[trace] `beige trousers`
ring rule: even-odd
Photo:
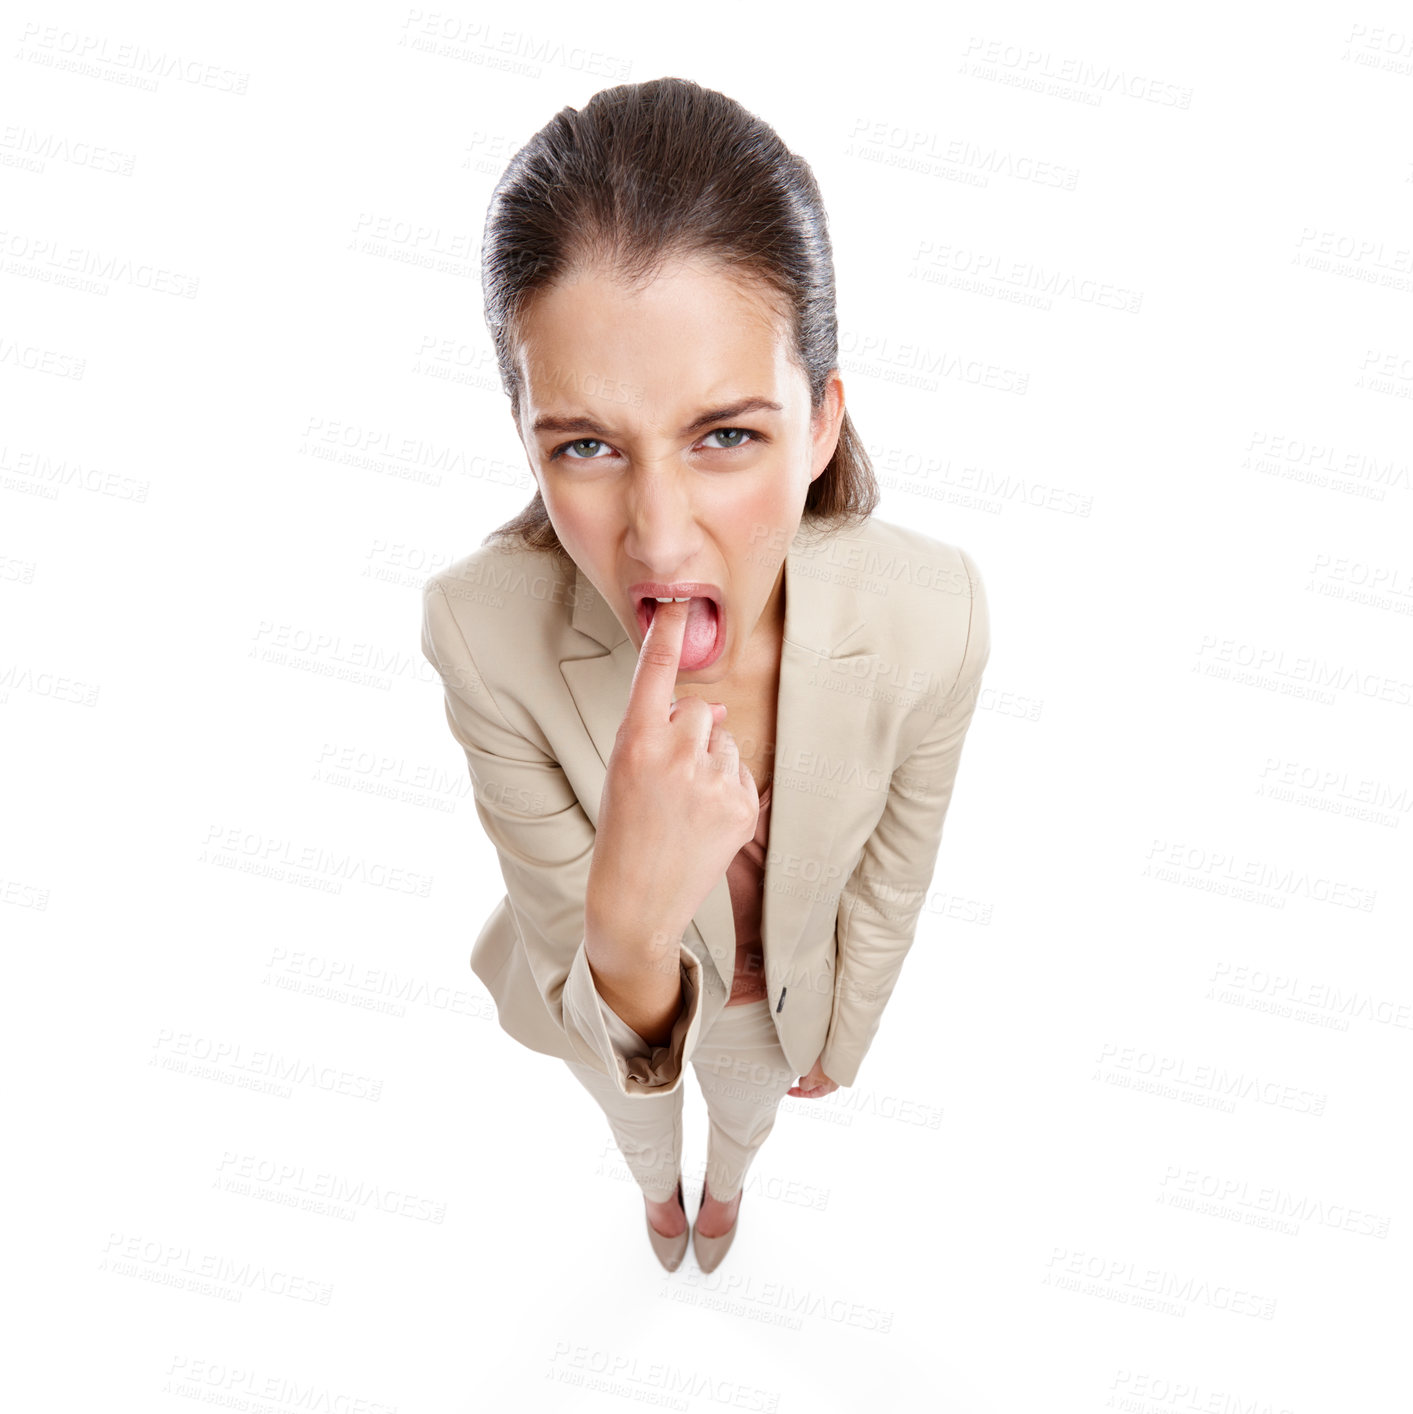
[[[708,1109],[709,1130],[706,1172],[711,1196],[727,1202],[740,1191],[754,1156],[773,1128],[779,1103],[797,1079],[779,1045],[767,998],[723,1008],[709,1030],[701,1036],[691,1060]],[[675,1194],[682,1156],[683,1085],[661,1096],[626,1096],[607,1077],[574,1061],[565,1063],[603,1108],[620,1152],[644,1194],[653,1201],[665,1201]]]

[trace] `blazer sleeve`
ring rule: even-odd
[[[882,1015],[914,939],[917,921],[934,873],[944,825],[966,733],[972,719],[990,649],[990,622],[984,586],[973,560],[959,549],[968,578],[970,609],[967,639],[957,680],[947,694],[931,706],[935,717],[910,755],[894,770],[885,807],[841,896],[836,930],[837,960],[831,1022],[820,1064],[825,1074],[841,1086],[851,1085],[878,1029]]]
[[[511,727],[479,671],[443,588],[434,575],[423,590],[422,651],[443,681],[448,727],[465,752],[473,785],[476,812],[498,855],[510,908],[543,1004],[562,1029],[579,1063],[609,1077],[625,1096],[669,1094],[681,1086],[683,1070],[700,1034],[702,998],[701,961],[684,941],[681,947],[683,1005],[665,1045],[650,1045],[610,1009],[595,987],[584,943],[584,906],[596,832],[558,762]],[[540,1004],[532,997],[521,1004]]]

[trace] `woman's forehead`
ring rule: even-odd
[[[649,279],[627,282],[605,267],[578,268],[530,296],[518,322],[522,342],[576,346],[595,333],[602,335],[624,327],[669,337],[684,326],[716,326],[724,331],[773,340],[787,332],[788,323],[774,291],[758,279],[701,261],[670,261]],[[612,320],[608,330],[584,321]]]
[[[516,357],[524,394],[521,405],[531,420],[570,417],[604,404],[651,410],[650,420],[670,426],[707,406],[723,405],[753,396],[785,403],[796,396],[803,376],[791,360],[789,331],[764,300],[714,271],[666,273],[643,287],[630,290],[608,278],[579,279],[540,293],[522,324]]]

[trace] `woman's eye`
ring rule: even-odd
[[[589,438],[581,438],[563,445],[554,452],[551,459],[557,458],[572,448],[598,448],[608,445],[597,439]],[[597,459],[594,453],[587,456],[572,455],[568,459]]]
[[[708,437],[722,437],[730,439],[755,438],[755,434],[748,429],[736,428],[720,428],[708,433]],[[737,440],[730,440],[724,446],[716,449],[733,449],[745,445],[745,441]]]
[[[595,438],[581,438],[563,444],[551,453],[550,459],[587,460],[603,459],[599,449],[611,450],[606,442]],[[709,450],[733,450],[761,440],[760,435],[751,430],[742,428],[717,428],[705,435],[725,440]]]

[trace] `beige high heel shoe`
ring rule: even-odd
[[[692,1225],[692,1237],[694,1253],[698,1266],[703,1273],[711,1273],[725,1256],[733,1241],[739,1226],[739,1208],[737,1218],[727,1233],[714,1237],[707,1237],[698,1230],[696,1219]],[[707,1182],[705,1174],[697,1216],[698,1220],[707,1195]]]
[[[650,1240],[653,1250],[663,1267],[670,1272],[675,1271],[680,1265],[688,1246],[690,1227],[677,1236],[671,1238],[656,1231],[648,1219],[647,1226]],[[685,1215],[685,1204],[680,1176],[678,1178],[676,1195]]]

